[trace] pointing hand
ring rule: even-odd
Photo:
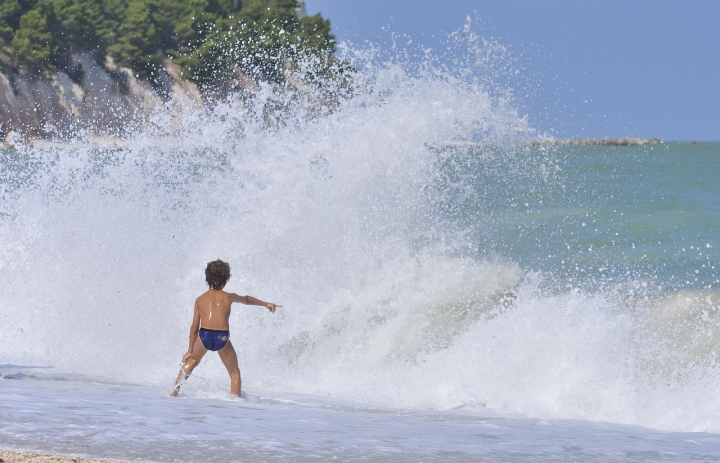
[[[267,309],[272,313],[275,313],[276,308],[280,307],[284,307],[281,305],[277,305],[273,303],[269,303],[267,304],[266,305]]]

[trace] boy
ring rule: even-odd
[[[208,350],[217,351],[231,378],[231,393],[240,397],[241,391],[241,378],[236,353],[229,339],[229,319],[232,303],[237,302],[249,305],[265,306],[273,314],[277,307],[283,306],[262,301],[250,296],[240,296],[236,294],[224,292],[223,289],[231,276],[229,264],[218,259],[207,264],[205,274],[209,290],[195,300],[193,320],[190,331],[189,346],[187,353],[182,357],[182,366],[177,378],[175,386],[170,395],[174,397],[179,393],[181,382],[189,377],[191,373]]]

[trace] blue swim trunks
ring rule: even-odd
[[[213,351],[217,351],[225,347],[229,339],[230,334],[229,331],[200,328],[199,331],[199,337],[204,347],[208,350]]]

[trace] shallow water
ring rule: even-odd
[[[0,446],[146,461],[356,461],[486,461],[490,462],[557,461],[720,461],[720,436],[706,433],[669,433],[633,426],[566,420],[544,420],[504,414],[478,408],[441,411],[391,409],[329,398],[288,394],[246,395],[245,399],[219,398],[170,399],[152,388],[125,385],[19,378],[0,382]]]

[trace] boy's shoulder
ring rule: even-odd
[[[234,296],[234,294],[221,290],[208,289],[208,290],[196,298],[196,302],[197,301],[208,298],[215,298],[219,297],[224,298],[230,298]]]

